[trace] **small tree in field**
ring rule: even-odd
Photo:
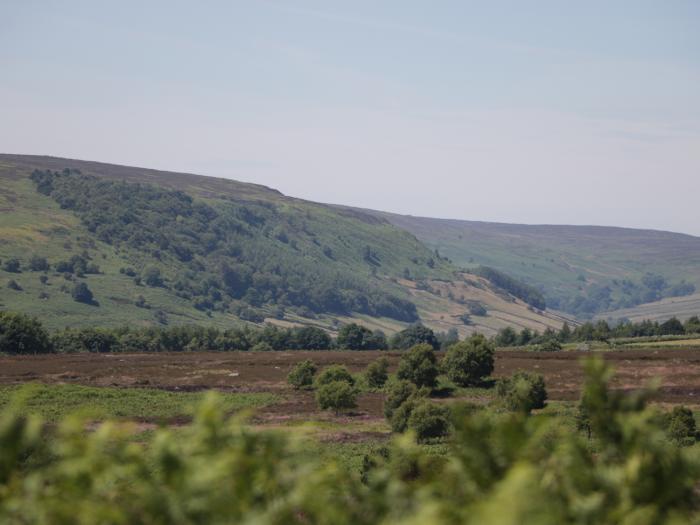
[[[384,411],[385,417],[390,421],[395,411],[408,399],[418,391],[415,385],[409,381],[403,380],[401,381],[397,381],[390,384],[384,403]]]
[[[389,363],[387,359],[383,357],[371,363],[368,367],[366,373],[367,382],[370,388],[382,388],[388,379],[388,369]]]
[[[397,372],[397,378],[410,381],[418,387],[423,387],[434,388],[437,382],[437,378],[439,371],[434,350],[431,345],[423,343],[413,346],[406,355],[401,358]]]
[[[444,437],[449,433],[450,423],[450,411],[448,407],[439,405],[424,399],[413,409],[408,420],[408,429],[415,431],[418,442],[424,442],[430,439]]]
[[[296,389],[308,388],[312,386],[314,377],[318,367],[310,360],[306,360],[297,364],[292,371],[288,374],[287,379],[288,383]]]
[[[544,408],[547,394],[543,377],[538,374],[522,371],[518,371],[509,378],[500,379],[497,385],[497,395],[504,407],[512,411],[516,411],[528,413],[533,409]]]
[[[460,386],[471,386],[479,384],[482,380],[493,372],[494,364],[494,346],[483,335],[475,334],[468,339],[451,346],[442,362],[442,368],[449,379]]]
[[[316,386],[318,387],[332,382],[341,381],[347,382],[351,386],[355,386],[355,380],[354,378],[345,366],[339,365],[333,365],[323,370],[316,379]]]
[[[333,410],[337,415],[340,411],[356,407],[357,389],[346,381],[333,381],[322,385],[316,390],[316,400],[320,408],[324,410]]]

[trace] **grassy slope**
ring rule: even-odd
[[[548,326],[556,327],[561,321],[557,317],[533,313],[522,303],[504,299],[489,289],[488,283],[475,286],[465,283],[449,263],[437,260],[434,269],[424,263],[432,253],[411,234],[373,215],[352,210],[344,210],[287,197],[269,188],[222,179],[81,161],[43,157],[0,155],[0,207],[3,219],[0,225],[0,258],[17,257],[25,264],[34,253],[55,262],[81,252],[86,243],[95,243],[90,251],[102,274],[86,276],[86,281],[100,303],[99,307],[77,303],[60,288],[67,284],[62,276],[50,274],[48,285],[41,285],[37,271],[12,274],[0,270],[0,307],[29,312],[45,320],[49,327],[95,325],[154,324],[154,311],[163,309],[171,323],[193,322],[223,326],[242,322],[232,315],[215,312],[208,316],[166,289],[136,286],[130,278],[118,272],[124,266],[140,267],[147,263],[142,254],[121,250],[96,240],[70,211],[60,209],[54,200],[37,192],[27,177],[34,168],[60,170],[66,167],[78,168],[85,174],[131,182],[143,181],[173,189],[183,190],[216,206],[230,205],[231,200],[248,204],[263,202],[272,206],[292,223],[303,223],[302,231],[290,231],[290,238],[298,240],[300,248],[317,264],[333,264],[335,268],[410,299],[416,304],[422,319],[436,328],[458,327],[462,333],[476,329],[490,334],[514,320],[516,324],[542,330]],[[412,276],[434,283],[454,282],[466,299],[478,299],[488,307],[490,317],[475,318],[475,326],[467,327],[457,318],[467,310],[444,295],[415,290],[415,282],[401,279],[405,268],[409,269]],[[303,319],[290,312],[280,324],[301,322],[331,329],[335,320],[348,321],[342,317],[323,316],[315,320]],[[402,328],[403,324],[393,320],[355,316],[371,327],[391,332]],[[362,259],[361,248],[368,244],[381,255],[381,264],[373,277],[371,269]],[[307,232],[321,245],[333,248],[334,262],[314,254]],[[138,295],[144,296],[151,309],[137,308],[133,303]],[[276,250],[280,257],[292,256],[288,245],[279,245]],[[22,291],[9,290],[5,285],[10,278],[21,284]],[[48,294],[48,299],[38,299],[41,292]]]
[[[476,265],[492,266],[535,286],[542,287],[548,296],[564,296],[579,293],[581,288],[593,284],[607,285],[614,279],[629,279],[637,281],[647,272],[659,273],[672,282],[683,280],[700,287],[700,238],[677,233],[609,227],[575,226],[535,226],[424,218],[378,213],[394,224],[411,232],[430,247],[438,250],[459,265],[468,267]],[[675,310],[664,308],[663,313],[673,315]],[[655,308],[650,304],[652,316]]]

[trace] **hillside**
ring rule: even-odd
[[[450,259],[457,265],[468,268],[483,266],[492,267],[535,287],[544,293],[548,308],[565,311],[583,318],[654,302],[666,297],[690,295],[700,286],[700,238],[677,233],[611,227],[577,226],[525,225],[425,218],[376,212],[377,216],[386,219],[396,226],[409,231],[431,248]],[[664,314],[674,315],[674,309],[663,307]]]
[[[455,327],[462,333],[478,330],[489,334],[511,323],[540,330],[561,325],[560,317],[535,310],[482,278],[462,274],[409,233],[372,214],[294,199],[262,186],[223,179],[51,157],[0,155],[0,284],[0,308],[28,312],[41,318],[49,327],[193,322],[226,326],[243,323],[311,324],[332,330],[351,319],[359,319],[368,326],[392,332],[419,320],[441,331]]]

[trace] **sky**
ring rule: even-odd
[[[204,174],[263,184],[296,197],[422,216],[539,224],[595,224],[661,229],[700,235],[700,1],[562,1],[304,1],[298,0],[101,2],[0,0],[0,152],[50,155]]]

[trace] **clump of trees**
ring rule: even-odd
[[[426,343],[421,343],[412,347],[406,354],[402,356],[398,366],[397,373],[398,379],[409,381],[418,387],[434,388],[437,383],[437,378],[440,373],[435,352],[432,346]]]
[[[370,388],[378,389],[384,386],[388,378],[388,373],[389,363],[387,358],[383,357],[377,360],[376,360],[369,364],[365,373],[367,383]]]
[[[337,335],[336,344],[339,349],[358,350],[384,350],[388,348],[385,334],[378,330],[373,332],[359,324],[355,323],[348,323],[340,328]]]
[[[547,305],[543,294],[538,289],[517,280],[502,272],[487,266],[479,266],[471,272],[487,279],[496,286],[504,290],[515,297],[536,308],[544,310]]]
[[[440,343],[433,330],[420,324],[414,324],[403,330],[398,332],[391,337],[390,342],[390,348],[404,350],[411,348],[419,344],[426,344],[436,350],[440,348]]]
[[[0,353],[15,355],[37,354],[53,352],[53,348],[48,333],[37,319],[23,314],[4,311],[0,311]]]

